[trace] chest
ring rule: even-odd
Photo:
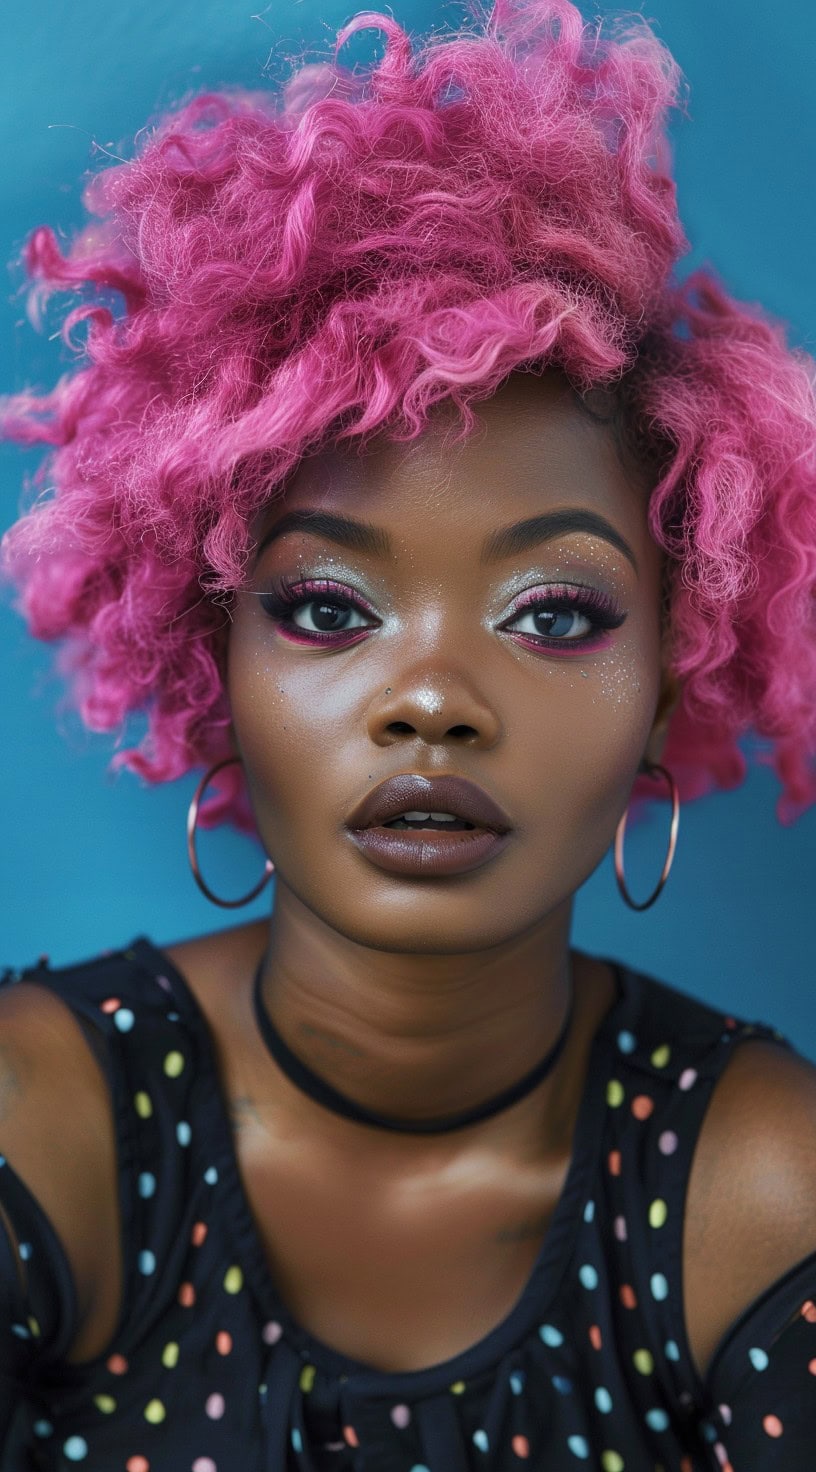
[[[395,1172],[376,1171],[371,1162],[344,1155],[276,1150],[260,1129],[244,1128],[236,1131],[236,1153],[246,1196],[274,1285],[295,1320],[319,1341],[376,1369],[391,1372],[414,1371],[457,1355],[483,1338],[509,1314],[523,1292],[547,1231],[564,1176],[560,1168],[546,1173],[485,1171],[475,1165],[445,1174],[416,1167]]]

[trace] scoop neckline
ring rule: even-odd
[[[416,1370],[391,1372],[379,1370],[330,1346],[299,1323],[283,1301],[267,1261],[265,1248],[257,1229],[239,1165],[209,1023],[188,981],[170,958],[146,936],[138,936],[127,949],[144,962],[152,975],[169,977],[185,1002],[202,1044],[200,1061],[214,1082],[203,1094],[210,1117],[210,1158],[216,1162],[228,1213],[237,1232],[239,1263],[268,1324],[275,1324],[302,1359],[330,1378],[342,1380],[350,1391],[374,1397],[422,1396],[446,1389],[451,1383],[471,1381],[494,1366],[546,1320],[546,1315],[563,1281],[563,1272],[582,1219],[580,1205],[588,1201],[603,1144],[605,1093],[614,1038],[623,1023],[630,1024],[637,1001],[630,967],[611,957],[596,957],[612,968],[617,995],[597,1027],[589,1049],[585,1084],[576,1117],[572,1154],[563,1187],[544,1238],[521,1293],[506,1316],[474,1344],[450,1358]]]

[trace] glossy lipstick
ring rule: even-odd
[[[481,788],[463,778],[452,776],[429,777],[405,773],[388,779],[368,794],[349,816],[346,825],[354,842],[370,861],[387,872],[422,877],[439,877],[466,872],[479,867],[507,846],[512,826],[506,814]],[[470,829],[445,832],[437,829],[417,828],[413,830],[387,828],[387,823],[410,811],[447,813],[474,826]]]

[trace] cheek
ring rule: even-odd
[[[226,687],[238,749],[243,759],[250,792],[257,812],[272,806],[282,815],[295,810],[302,814],[319,795],[321,775],[330,772],[337,759],[338,747],[355,716],[350,707],[346,709],[339,686],[327,688],[317,680],[314,665],[308,658],[293,661],[277,657],[271,643],[264,640],[246,619],[237,618],[233,627],[228,653]]]

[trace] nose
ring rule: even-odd
[[[498,713],[463,672],[435,669],[425,661],[422,666],[402,676],[393,675],[372,701],[368,713],[368,728],[371,739],[379,747],[417,738],[430,746],[452,739],[470,745],[488,748],[496,744],[502,733],[502,724]]]

